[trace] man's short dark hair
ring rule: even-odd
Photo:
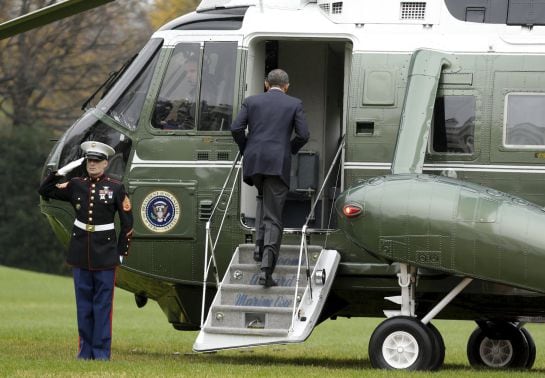
[[[288,85],[289,83],[289,79],[288,75],[284,70],[280,69],[273,69],[275,70],[270,71],[268,75],[267,76],[267,81],[271,87],[274,86],[280,87],[281,86]]]

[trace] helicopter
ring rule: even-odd
[[[200,330],[192,349],[198,352],[305,341],[320,322],[341,317],[387,317],[374,331],[369,342],[369,357],[373,368],[437,371],[445,360],[445,343],[432,319],[473,320],[477,325],[466,344],[469,363],[474,367],[531,369],[536,359],[536,345],[524,324],[545,322],[545,287],[540,268],[545,260],[545,239],[541,230],[545,222],[545,193],[542,188],[545,167],[545,2],[456,0],[383,1],[359,0],[203,0],[195,11],[174,19],[156,31],[136,57],[117,75],[97,105],[87,110],[57,142],[45,164],[44,174],[82,156],[79,146],[85,140],[99,140],[116,148],[107,173],[126,184],[136,214],[131,251],[119,268],[116,285],[134,294],[137,307],[156,301],[175,330]],[[257,284],[258,267],[252,258],[256,219],[255,189],[241,182],[242,158],[228,128],[245,97],[262,92],[265,73],[280,66],[291,75],[290,93],[303,100],[310,128],[311,140],[293,159],[290,189],[284,212],[284,235],[275,277],[279,286],[266,289]],[[67,244],[73,220],[72,210],[58,201],[41,199],[40,207],[59,239]],[[23,18],[0,26],[1,37],[31,28],[36,21]],[[71,11],[50,10],[44,23],[79,11],[77,1],[64,1]],[[97,6],[106,1],[88,1],[86,7]]]

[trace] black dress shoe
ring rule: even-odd
[[[259,278],[258,282],[261,286],[262,285],[267,288],[270,287],[277,286],[277,282],[273,279],[271,274],[267,274],[266,272],[262,272]]]

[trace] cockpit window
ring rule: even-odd
[[[59,168],[83,156],[83,152],[80,146],[84,141],[93,140],[99,141],[107,144],[113,147],[115,151],[115,155],[109,159],[109,164],[106,172],[112,177],[118,180],[122,180],[124,174],[130,151],[132,142],[130,138],[100,121],[95,116],[92,112],[87,112],[68,130],[60,143],[62,149],[58,163],[53,161],[48,161],[48,166],[52,167],[56,163]],[[68,178],[76,176],[85,176],[86,174],[83,164],[69,173]]]
[[[182,43],[177,45],[169,62],[155,107],[151,123],[154,128],[169,130],[187,130],[196,129],[206,131],[228,131],[232,120],[234,93],[237,42],[206,42],[204,46],[202,57],[200,45],[195,43]]]
[[[159,129],[180,130],[187,130],[195,128],[195,120],[199,78],[198,72],[200,61],[200,45],[196,43],[180,43],[175,48],[172,56],[169,62],[156,103],[152,119],[152,126]]]
[[[476,105],[474,96],[445,96],[436,98],[432,126],[432,152],[436,153],[463,154],[472,154],[474,150],[475,117]]]
[[[541,93],[510,93],[506,96],[504,138],[504,145],[508,147],[515,147],[519,148],[524,147],[530,148],[545,147],[545,94]]]
[[[237,44],[234,42],[212,42],[205,44],[202,74],[202,79],[200,103],[199,130],[218,131],[229,130],[232,118],[233,109],[234,86],[236,59],[236,48]]]
[[[139,121],[140,115],[152,78],[159,55],[159,46],[156,46],[154,55],[150,58],[148,55],[148,62],[137,75],[132,82],[115,103],[109,110],[107,114],[123,126],[131,130],[136,129]],[[141,54],[146,53],[143,50]]]

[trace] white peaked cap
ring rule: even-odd
[[[81,148],[84,152],[86,158],[94,158],[102,160],[106,160],[115,154],[115,150],[108,145],[100,142],[94,141],[86,141],[81,144]]]

